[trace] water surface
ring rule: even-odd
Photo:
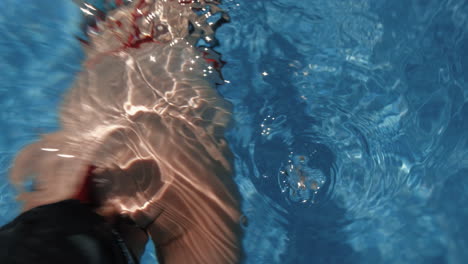
[[[221,44],[218,49],[227,63],[223,70],[226,83],[217,89],[234,107],[234,123],[228,133],[228,141],[235,155],[235,178],[243,198],[243,211],[246,217],[244,244],[247,263],[465,263],[468,259],[467,232],[463,229],[468,217],[466,208],[468,184],[467,136],[468,124],[467,85],[468,7],[463,0],[426,1],[355,0],[351,1],[303,1],[281,0],[261,1],[225,0],[223,6],[231,16],[232,22],[220,28],[217,36]],[[78,11],[72,4],[60,3],[53,10],[33,1],[21,6],[10,0],[5,0],[0,13],[0,28],[6,37],[0,41],[2,75],[0,89],[2,133],[0,143],[3,179],[13,156],[19,148],[56,127],[56,106],[79,66],[80,51],[70,32],[77,32]],[[1,218],[4,223],[16,213],[11,188],[2,180]]]

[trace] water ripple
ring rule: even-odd
[[[382,263],[456,263],[467,258],[463,239],[453,233],[456,227],[467,219],[465,209],[455,213],[452,200],[442,194],[453,188],[461,190],[467,181],[460,178],[467,165],[467,139],[463,132],[467,125],[466,55],[468,10],[463,1],[410,1],[404,4],[399,1],[299,1],[278,0],[251,4],[240,1],[228,1],[228,5],[240,3],[232,13],[233,22],[226,31],[221,31],[220,38],[226,40],[221,47],[228,60],[235,60],[233,67],[225,69],[227,78],[234,81],[221,91],[234,103],[236,124],[229,136],[234,151],[247,167],[240,178],[248,177],[262,196],[282,205],[289,228],[280,230],[289,238],[281,263],[344,263],[330,256],[338,252],[347,257],[345,263],[377,262]],[[325,244],[336,249],[334,253],[324,248],[312,258],[309,247],[302,247],[301,243],[317,246]],[[313,190],[322,178],[325,182],[315,198]],[[262,221],[261,215],[251,214],[249,222]],[[249,255],[263,253],[246,248]],[[327,220],[323,215],[333,215],[336,221]],[[247,227],[247,233],[256,231]],[[238,89],[237,94],[228,89]],[[245,62],[238,59],[241,55]]]
[[[218,89],[233,103],[235,122],[228,134],[228,140],[235,155],[236,180],[243,197],[246,263],[464,263],[468,259],[465,224],[468,219],[467,200],[468,137],[468,92],[466,80],[468,65],[468,5],[462,0],[397,1],[391,0],[329,0],[307,1],[279,0],[263,1],[225,0],[222,7],[231,14],[232,23],[221,27],[217,34],[226,62],[224,76],[229,82]],[[0,42],[0,48],[9,48],[13,53],[0,53],[4,61],[16,61],[11,65],[5,65],[0,87],[4,136],[1,140],[2,150],[14,151],[38,134],[37,129],[50,131],[55,116],[45,114],[44,106],[32,97],[53,98],[72,75],[64,73],[61,78],[39,79],[47,70],[76,69],[57,60],[49,67],[40,62],[46,47],[37,50],[21,43],[42,41],[39,33],[43,28],[28,29],[21,42],[12,32],[22,30],[11,26],[16,17],[28,18],[17,8],[8,15],[4,9],[0,16],[0,27],[11,43]],[[57,57],[79,58],[66,48],[72,40],[56,41]],[[6,91],[17,90],[22,87],[33,87],[25,92],[5,97]],[[14,6],[12,0],[5,0],[5,5]],[[23,114],[23,119],[12,119]],[[9,87],[12,82],[21,85]]]

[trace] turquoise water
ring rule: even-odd
[[[221,27],[217,35],[221,45],[217,48],[227,63],[223,70],[227,83],[218,89],[233,104],[235,121],[227,136],[235,156],[236,180],[243,197],[243,210],[246,217],[244,244],[247,263],[465,263],[468,259],[468,232],[464,228],[468,218],[468,144],[468,83],[468,4],[462,0],[321,0],[309,1],[275,0],[265,1],[225,0],[223,6],[232,16],[232,22]],[[79,34],[80,11],[69,1],[25,1],[3,0],[0,12],[0,72],[1,176],[0,223],[5,223],[18,213],[13,191],[6,181],[7,170],[15,153],[43,133],[57,129],[57,106],[69,86],[83,56],[74,34]],[[147,254],[143,263],[152,263],[152,254]]]

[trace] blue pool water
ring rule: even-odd
[[[218,89],[234,106],[234,123],[227,136],[235,156],[236,180],[243,198],[243,211],[246,217],[244,244],[246,255],[245,263],[466,263],[468,259],[468,206],[468,2],[461,0],[273,0],[265,1],[225,0],[223,6],[231,14],[232,22],[220,28],[217,36],[222,45],[217,48],[227,63],[223,70],[227,83]],[[13,191],[7,181],[7,170],[16,152],[41,134],[57,128],[57,107],[80,65],[83,55],[73,35],[79,34],[79,11],[70,1],[42,0],[2,0],[0,11],[0,116],[1,127],[0,142],[0,223],[4,223],[19,213]],[[154,253],[148,253],[142,262],[151,264]]]

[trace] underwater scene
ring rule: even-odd
[[[74,0],[2,0],[0,13],[0,105],[0,226],[10,221],[22,210],[66,198],[80,183],[90,163],[100,169],[96,173],[105,177],[135,172],[134,182],[116,178],[101,199],[131,217],[137,224],[150,227],[152,237],[141,260],[143,264],[157,263],[157,254],[175,255],[173,248],[155,250],[153,243],[163,245],[187,229],[193,230],[183,245],[206,263],[276,263],[287,264],[332,263],[467,263],[468,256],[468,160],[468,2],[461,0],[271,0],[265,1],[217,0]],[[131,196],[122,194],[115,186],[135,186]]]

